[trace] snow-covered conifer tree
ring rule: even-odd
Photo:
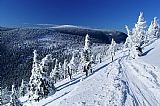
[[[158,22],[157,17],[154,17],[153,25],[154,27],[155,37],[158,38],[160,37],[160,27]]]
[[[70,77],[71,80],[72,76],[72,75],[75,70],[75,54],[73,53],[72,57],[68,65],[68,73]]]
[[[116,49],[116,43],[112,37],[112,39],[111,44],[108,51],[110,52],[108,53],[112,56],[111,57],[113,63],[113,59],[115,55]]]
[[[3,90],[2,88],[2,104],[3,104],[7,103],[10,99],[10,93],[7,87],[6,86]]]
[[[60,79],[64,79],[64,73],[63,66],[61,62],[59,62],[59,71]]]
[[[37,60],[37,52],[34,50],[33,54],[34,53],[33,63],[32,74],[30,78],[29,85],[29,100],[39,101],[41,99],[48,96],[48,95],[51,90],[54,91],[55,91],[54,86],[51,82],[51,81],[48,75],[47,74],[46,69],[45,71],[44,65],[46,61],[43,61],[46,59],[43,59],[41,63]]]
[[[148,39],[151,40],[154,38],[158,38],[160,34],[160,27],[157,20],[157,17],[154,17],[154,19],[151,23],[149,27],[147,32],[148,36]]]
[[[85,38],[85,42],[84,51],[86,50],[90,50],[90,45],[91,47],[89,37],[88,33]]]
[[[127,25],[125,25],[125,29],[126,27],[128,37],[126,38],[125,45],[124,43],[125,48],[131,48],[131,43],[132,43],[131,39],[132,33],[129,29]]]
[[[134,58],[135,58],[135,54],[136,56],[134,49],[135,49],[133,43],[132,37],[132,33],[129,29],[127,25],[125,27],[127,31],[128,35],[127,39],[126,37],[125,48],[128,48],[129,51],[128,54],[129,52],[128,56]]]
[[[12,93],[10,97],[10,101],[9,106],[23,106],[19,99],[18,99],[14,85],[12,85]]]
[[[52,81],[54,81],[54,83],[56,83],[58,79],[59,81],[60,79],[60,72],[59,74],[60,70],[59,72],[59,66],[57,58],[55,61],[55,65],[54,70],[53,68],[50,74],[50,79],[51,77]]]
[[[82,54],[82,62],[83,66],[82,64],[83,68],[83,72],[86,72],[86,76],[88,76],[88,70],[92,70],[91,67],[91,63],[92,65],[91,60],[91,54],[92,56],[91,51],[91,43],[89,39],[89,35],[87,34],[85,38],[85,43],[84,48]]]
[[[40,88],[38,87],[38,83],[40,83],[41,74],[40,73],[41,69],[40,71],[40,64],[38,60],[37,59],[37,52],[35,49],[33,53],[34,55],[33,59],[32,72],[31,70],[32,75],[31,75],[28,88],[29,92],[29,99],[30,101],[34,100],[37,101],[38,100],[39,102],[39,98],[40,99],[38,94],[40,93]]]
[[[91,57],[91,61],[94,65],[95,64],[96,58],[96,56],[92,54]]]
[[[64,74],[64,79],[68,78],[67,77],[67,73],[69,73],[67,71],[68,67],[67,69],[68,65],[67,59],[65,59],[64,62],[63,66]]]
[[[21,85],[19,89],[19,95],[21,96],[25,96],[25,95],[27,92],[27,88],[24,83],[23,78],[21,84]]]
[[[53,66],[52,68],[53,64],[53,61],[52,56],[53,55],[49,54],[47,55],[43,58],[41,63],[43,70],[43,71],[47,73],[48,76],[49,74],[52,70]]]
[[[134,47],[133,48],[137,49],[132,51],[134,51],[136,52],[134,53],[140,56],[142,55],[142,45],[146,42],[147,38],[147,35],[145,30],[146,28],[146,21],[144,19],[143,14],[141,11],[138,19],[138,21],[135,25],[135,29],[134,27],[132,34],[133,32],[133,37],[132,38],[134,43]]]
[[[75,57],[74,61],[75,67],[75,72],[73,73],[81,72],[81,66],[82,68],[81,63],[81,51],[79,50],[75,52],[75,56],[74,59]]]
[[[151,21],[151,23],[149,27],[147,32],[147,36],[148,40],[152,39],[153,38],[155,33],[153,29],[153,21]]]
[[[72,57],[69,64],[70,68],[72,71],[72,73],[75,69],[75,54],[73,53]]]
[[[143,14],[141,11],[137,22],[135,25],[135,29],[134,27],[132,32],[133,34],[132,40],[133,38],[134,45],[139,47],[143,45],[145,41],[146,37],[146,30],[145,32],[146,25],[146,21],[144,19]]]
[[[43,98],[48,96],[49,92],[53,92],[51,93],[55,92],[55,88],[54,85],[51,80],[48,74],[49,71],[50,73],[52,66],[52,57],[49,53],[49,55],[46,55],[46,57],[42,59],[40,66],[41,70],[41,76],[39,85],[40,89],[40,97]]]

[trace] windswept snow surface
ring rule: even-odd
[[[145,53],[144,54],[145,56],[140,57],[140,59],[147,63],[152,64],[150,65],[158,66],[160,69],[160,39],[156,40],[155,42],[150,45],[146,47],[145,47],[144,51]]]
[[[153,63],[154,59],[156,59],[157,63],[160,62],[159,57],[153,57],[159,55],[156,53],[160,53],[160,47],[156,44],[160,44],[160,40],[157,40],[152,44],[147,47],[146,47],[144,51],[147,51],[146,55],[140,58],[132,60],[127,59],[127,54],[128,54],[127,50],[120,51],[116,53],[116,57],[112,63],[110,57],[106,57],[102,63],[99,63],[93,67],[94,73],[87,77],[86,77],[80,73],[75,75],[74,75],[72,80],[66,79],[62,81],[55,84],[57,91],[54,95],[49,96],[48,98],[44,99],[37,103],[32,103],[26,102],[27,98],[28,97],[21,98],[21,101],[27,106],[160,106],[160,69],[157,64]]]

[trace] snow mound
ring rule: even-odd
[[[160,39],[156,40],[155,42],[148,46],[144,49],[145,54],[146,55],[140,58],[140,59],[147,63],[151,64],[152,65],[158,66],[160,69],[160,62],[159,58],[160,48],[159,43],[160,45]]]

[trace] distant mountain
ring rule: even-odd
[[[1,58],[0,65],[0,73],[2,74],[3,78],[3,85],[5,86],[9,86],[13,84],[13,80],[19,84],[22,78],[27,81],[28,81],[31,74],[33,51],[35,48],[38,52],[39,56],[37,56],[41,59],[42,58],[47,54],[52,54],[53,58],[57,58],[61,61],[67,58],[69,58],[72,54],[73,49],[76,50],[81,50],[84,44],[84,38],[86,34],[89,34],[91,38],[92,43],[97,44],[108,44],[111,42],[111,38],[114,38],[117,43],[125,42],[125,40],[127,36],[125,33],[117,31],[110,31],[98,29],[94,29],[81,27],[68,25],[56,26],[51,25],[47,26],[46,25],[42,26],[38,25],[37,26],[16,28],[8,28],[0,27],[0,36],[1,40],[0,45],[0,55],[1,53],[0,60]]]
[[[89,28],[81,27],[70,25],[62,25],[60,26],[50,27],[57,31],[63,33],[76,35],[85,36],[87,34],[88,34],[94,38],[101,40],[102,42],[109,43],[111,42],[111,38],[115,38],[113,39],[118,43],[124,42],[127,36],[125,33],[118,31],[110,30],[94,29]]]
[[[15,28],[11,28],[1,27],[0,25],[0,31],[6,31],[14,29]]]

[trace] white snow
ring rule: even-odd
[[[144,60],[144,62],[157,66],[160,68],[160,57],[159,59],[160,53],[160,39],[157,40],[153,43],[145,48],[144,53],[145,51],[146,56],[141,57],[141,58],[139,59]]]
[[[56,25],[52,27],[49,28],[86,28],[84,27],[72,25]]]
[[[33,103],[27,102],[27,96],[20,98],[24,105],[25,106],[160,106],[160,62],[159,58],[160,48],[159,43],[160,45],[160,40],[156,40],[155,42],[148,46],[144,50],[146,55],[136,59],[132,60],[127,59],[128,50],[119,51],[117,52],[113,62],[111,62],[111,58],[107,57],[104,59],[102,63],[99,63],[93,67],[94,73],[85,78],[85,72],[83,75],[80,73],[74,75],[72,80],[66,79],[59,82],[55,84],[57,91],[54,95],[50,95],[48,98],[41,100],[37,103]]]

